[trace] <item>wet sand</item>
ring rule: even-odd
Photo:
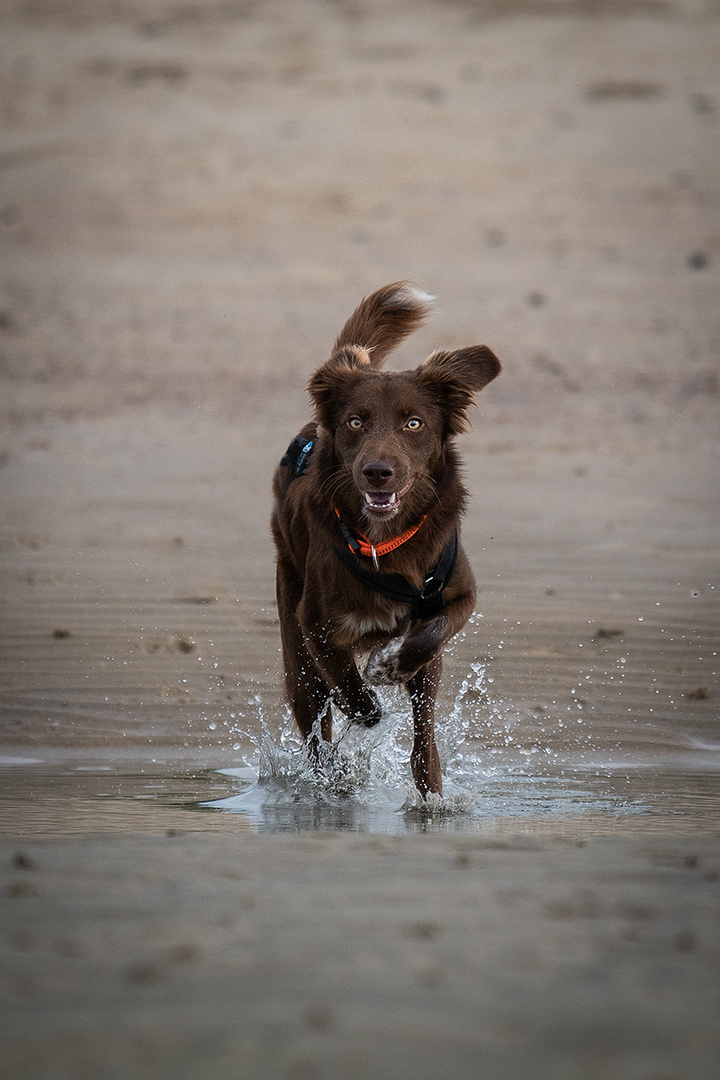
[[[68,3],[3,7],[0,40],[0,506],[0,810],[2,1058],[8,1077],[463,1076],[656,1080],[717,1077],[718,879],[720,864],[718,361],[720,59],[717,9],[701,0],[537,3],[147,4]],[[472,502],[463,533],[480,584],[476,617],[448,652],[440,712],[468,716],[467,747],[488,769],[475,813],[453,818],[404,813],[399,788],[392,836],[371,834],[372,817],[305,806],[297,816],[198,810],[243,788],[226,770],[242,766],[263,718],[273,739],[285,726],[268,525],[270,472],[307,414],[303,385],[358,299],[382,283],[407,276],[439,298],[437,314],[393,362],[410,367],[436,348],[486,341],[505,363],[461,443]],[[309,835],[267,836],[276,827]]]
[[[14,913],[5,926],[4,1068],[6,1076],[144,1077],[443,1077],[569,1078],[584,1077],[711,1077],[717,1074],[718,882],[720,851],[716,840],[589,841],[583,845],[508,840],[501,842],[322,834],[302,837],[210,836],[93,839],[3,847],[4,904]]]

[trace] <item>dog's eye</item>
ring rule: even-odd
[[[357,430],[362,427],[362,420],[358,417],[351,417],[347,422],[347,426],[352,429]]]
[[[413,417],[408,420],[405,425],[406,429],[412,430],[414,431],[418,430],[423,426],[423,422],[417,417]]]

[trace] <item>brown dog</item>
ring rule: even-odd
[[[277,550],[277,594],[287,691],[299,729],[317,757],[322,740],[331,740],[331,702],[357,723],[371,727],[382,717],[379,702],[370,684],[403,683],[409,692],[415,724],[410,768],[421,795],[442,792],[441,768],[434,737],[434,708],[441,672],[443,646],[467,621],[475,601],[475,580],[457,534],[466,499],[453,438],[468,428],[466,412],[475,394],[499,374],[500,362],[485,345],[434,353],[414,371],[381,372],[387,354],[424,321],[433,299],[404,281],[379,289],[362,302],[344,326],[327,361],[311,378],[308,389],[315,406],[316,422],[306,426],[289,448],[274,476],[272,529]],[[355,663],[355,652],[371,652],[362,678]]]

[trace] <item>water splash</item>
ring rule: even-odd
[[[243,756],[244,766],[219,770],[237,780],[241,788],[237,795],[203,805],[246,815],[261,831],[297,831],[322,828],[377,832],[474,830],[500,819],[548,815],[571,815],[591,811],[630,813],[634,809],[613,793],[598,791],[598,782],[565,774],[550,776],[551,754],[546,746],[529,743],[515,731],[522,717],[507,703],[492,698],[484,664],[474,661],[458,689],[450,709],[438,720],[437,739],[444,777],[444,795],[422,799],[414,786],[409,763],[412,740],[412,715],[403,690],[382,687],[383,720],[371,730],[348,722],[341,713],[334,714],[334,742],[322,745],[319,760],[311,758],[287,710],[279,733],[273,731],[259,692],[248,703],[256,721],[248,730],[234,729],[233,735],[253,748]]]

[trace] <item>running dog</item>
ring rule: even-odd
[[[459,524],[467,500],[454,438],[469,428],[467,412],[476,394],[500,373],[500,362],[486,345],[435,352],[413,371],[382,371],[388,354],[426,319],[433,299],[406,281],[385,286],[363,300],[343,327],[326,362],[314,374],[307,385],[316,415],[289,447],[273,477],[274,505],[271,526],[277,551],[277,598],[287,693],[299,728],[315,758],[332,736],[332,703],[356,723],[370,727],[381,719],[381,707],[373,686],[404,683],[411,701],[415,727],[410,769],[420,795],[442,794],[441,767],[434,734],[434,715],[444,646],[466,623],[475,603],[475,580],[459,538]],[[370,655],[361,676],[354,657],[364,653]]]

